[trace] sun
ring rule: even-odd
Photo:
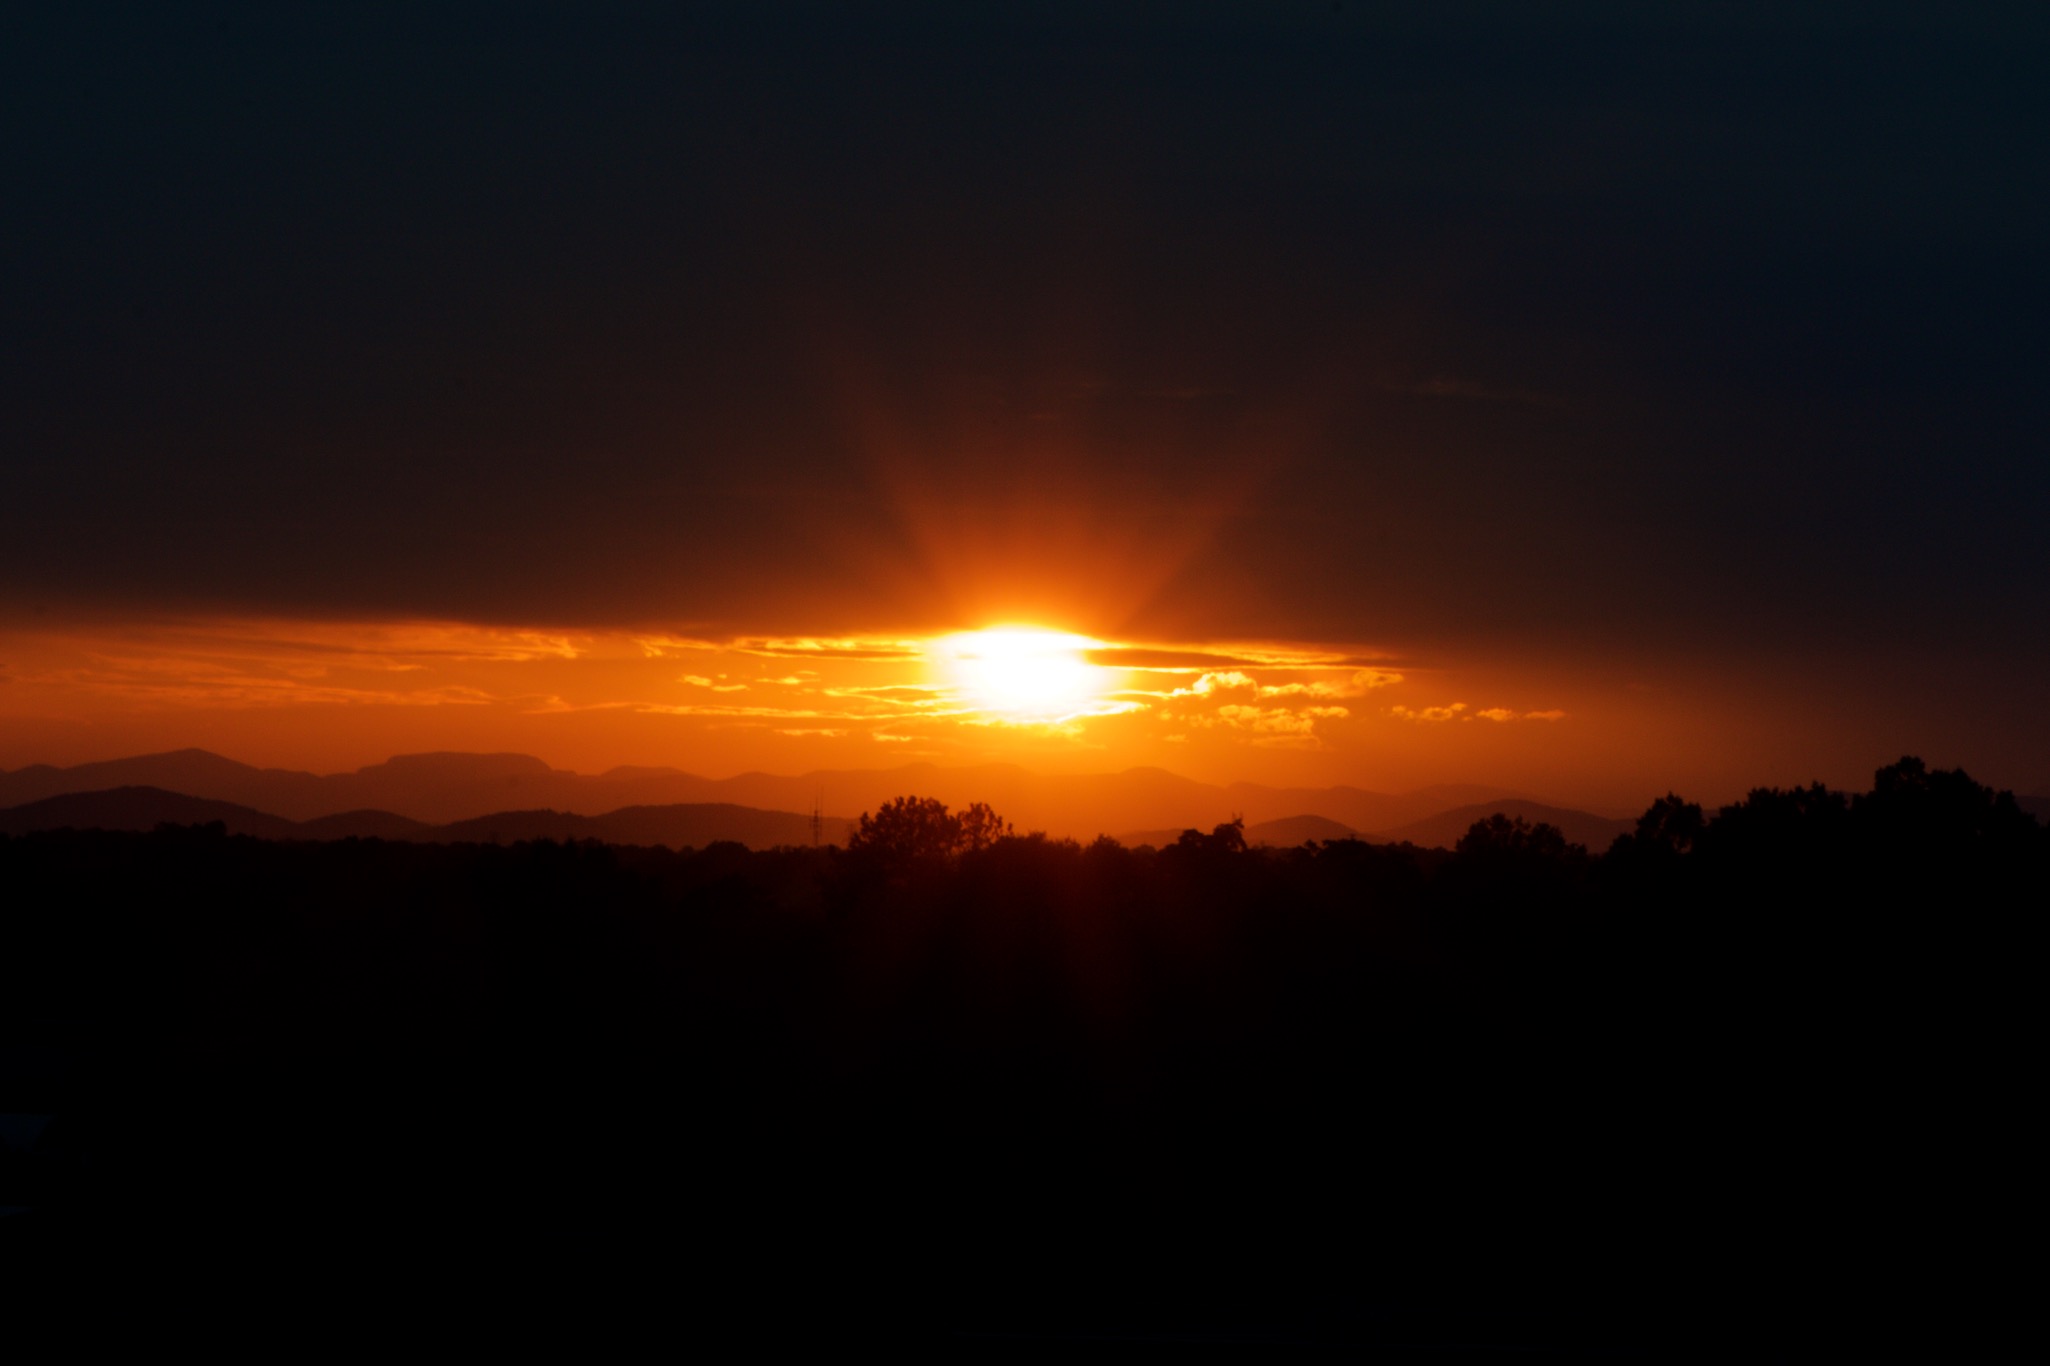
[[[1034,627],[1005,626],[946,636],[932,642],[932,653],[952,682],[979,711],[1011,721],[1055,721],[1091,710],[1118,681],[1117,672],[1091,662],[1087,653],[1105,644],[1087,637]]]

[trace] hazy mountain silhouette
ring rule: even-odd
[[[152,830],[159,824],[200,825],[221,821],[231,833],[270,839],[305,838],[298,823],[233,803],[189,796],[153,787],[129,786],[99,792],[62,794],[0,811],[0,832],[16,834],[59,829]]]
[[[429,837],[438,827],[387,811],[357,810],[319,817],[298,824],[297,838],[324,839],[367,838],[402,840]]]
[[[1248,846],[1270,846],[1280,848],[1293,848],[1312,841],[1356,838],[1358,832],[1351,827],[1319,815],[1304,814],[1248,825],[1242,833]],[[1184,830],[1168,828],[1128,832],[1115,837],[1130,849],[1149,844],[1158,848],[1175,844]]]
[[[151,787],[126,787],[91,793],[68,793],[0,811],[0,833],[18,834],[63,828],[148,831],[162,824],[198,826],[220,821],[229,833],[278,840],[334,840],[354,837],[427,842],[512,842],[531,839],[596,840],[611,844],[701,848],[717,841],[734,841],[757,849],[810,844],[811,823],[809,815],[758,810],[729,804],[688,804],[628,808],[596,816],[550,811],[504,811],[456,823],[432,825],[383,811],[361,810],[297,822],[232,803],[188,796]],[[852,822],[843,818],[822,818],[820,837],[826,843],[844,843]]]
[[[445,822],[518,806],[561,805],[560,797],[594,781],[525,755],[437,753],[401,756],[348,773],[327,775],[247,766],[200,749],[190,749],[58,769],[43,764],[0,775],[0,806],[13,806],[68,792],[90,792],[128,786],[146,786],[245,805],[296,821],[360,810],[381,810],[428,822]],[[594,813],[630,803],[600,800],[585,808]]]
[[[0,775],[0,809],[63,794],[141,785],[241,805],[299,822],[372,810],[437,825],[513,810],[544,810],[595,816],[640,806],[723,805],[787,812],[872,810],[905,793],[932,796],[954,808],[982,800],[1004,814],[1018,829],[1086,840],[1104,832],[1211,827],[1241,815],[1252,825],[1313,813],[1357,831],[1387,830],[1425,819],[1449,808],[1522,797],[1508,790],[1469,786],[1437,786],[1394,795],[1350,787],[1276,788],[1244,783],[1224,786],[1202,783],[1151,767],[1109,774],[1042,775],[1005,763],[951,769],[923,763],[875,770],[825,770],[792,776],[750,773],[714,780],[671,768],[626,766],[592,776],[554,768],[528,755],[440,753],[404,755],[348,773],[326,775],[247,766],[200,749],[61,768],[39,765]]]
[[[591,814],[545,808],[500,810],[454,822],[425,822],[384,810],[360,809],[296,821],[241,804],[133,784],[97,792],[65,793],[0,810],[0,833],[58,829],[150,830],[159,824],[201,825],[220,820],[229,832],[271,839],[335,840],[354,837],[439,842],[511,842],[530,839],[595,840],[616,844],[700,847],[723,839],[759,849],[811,843],[810,814],[723,802],[637,805]],[[1364,831],[1321,814],[1302,812],[1245,826],[1247,843],[1291,848],[1309,841],[1361,837],[1372,841],[1449,848],[1477,821],[1497,812],[1558,827],[1568,839],[1598,852],[1633,823],[1515,798],[1459,806],[1392,830]],[[1186,828],[1208,829],[1218,823],[1196,818],[1171,826],[1125,831],[1115,837],[1127,847],[1172,845]],[[821,818],[820,839],[843,845],[854,822],[844,816]],[[928,781],[943,770],[915,775]],[[1406,803],[1421,794],[1389,800]]]
[[[1305,814],[1257,824],[1247,828],[1244,833],[1248,844],[1282,847],[1295,847],[1311,841],[1350,838],[1354,833],[1350,827],[1319,815]]]
[[[595,817],[556,811],[507,811],[438,827],[417,838],[445,841],[504,842],[533,839],[593,839],[613,844],[703,847],[717,841],[733,841],[756,849],[807,845],[812,840],[809,815],[763,810],[722,803],[630,807]],[[852,820],[828,816],[820,821],[822,843],[845,844]]]
[[[1632,831],[1636,823],[1526,800],[1511,799],[1482,802],[1445,811],[1405,826],[1370,833],[1369,838],[1376,842],[1399,843],[1407,841],[1426,848],[1452,848],[1474,823],[1499,812],[1534,823],[1544,822],[1559,830],[1569,842],[1583,845],[1596,854],[1605,851],[1616,836]]]
[[[1249,822],[1265,822],[1311,811],[1363,833],[1409,824],[1449,809],[1478,803],[1530,798],[1530,794],[1476,784],[1446,784],[1429,786],[1398,794],[1381,793],[1349,786],[1326,788],[1269,788],[1239,782],[1224,790],[1235,804],[1233,810],[1242,812]]]
[[[12,807],[67,793],[99,792],[122,787],[147,787],[244,805],[295,819],[334,812],[363,803],[332,804],[327,794],[333,780],[305,772],[251,767],[201,749],[190,749],[83,764],[66,768],[38,765],[0,774],[0,807]]]

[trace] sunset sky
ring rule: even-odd
[[[58,6],[9,21],[0,43],[0,469],[0,768],[201,746],[250,763],[333,771],[420,749],[519,750],[582,771],[645,763],[711,774],[1001,759],[1074,773],[1152,764],[1203,779],[1400,787],[1481,781],[1625,812],[1668,790],[1724,801],[1759,783],[1859,784],[1905,752],[2021,792],[2050,789],[2050,343],[2049,27],[1917,5],[1272,4]],[[1061,636],[959,638],[995,626]]]

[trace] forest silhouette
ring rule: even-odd
[[[418,1312],[502,1331],[597,1335],[654,1314],[775,1334],[1248,1332],[1439,1351],[1474,1345],[1557,1351],[1802,1342],[1829,1305],[1858,1304],[1972,1181],[1970,1137],[1924,1124],[1935,1113],[1964,1125],[2014,1061],[2020,1006],[1992,986],[2050,887],[2050,835],[2009,797],[1910,758],[1879,771],[1869,792],[1761,789],[1713,813],[1671,794],[1600,854],[1508,815],[1477,822],[1452,851],[1334,839],[1285,850],[1248,847],[1236,822],[1143,849],[1014,834],[996,813],[908,796],[862,818],[848,849],[262,841],[203,826],[0,836],[0,960],[9,966],[0,1110],[55,1117],[3,1153],[0,1228],[21,1277],[233,1316],[254,1299],[378,1321]]]

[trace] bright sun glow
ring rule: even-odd
[[[1090,662],[1086,653],[1104,644],[1086,637],[1030,627],[1001,627],[949,636],[933,642],[933,658],[944,665],[953,683],[978,710],[1009,720],[1055,721],[1093,708],[1117,682],[1116,672]]]

